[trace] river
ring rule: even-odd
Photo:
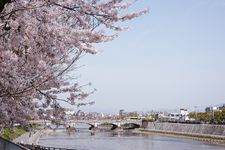
[[[163,136],[155,134],[145,135],[147,134],[136,134],[129,132],[121,132],[117,133],[109,132],[96,132],[95,134],[91,134],[87,128],[79,128],[77,132],[69,134],[64,129],[60,129],[55,132],[51,133],[50,135],[46,135],[40,138],[39,145],[51,147],[56,147],[80,150],[225,150],[225,147],[223,146],[210,145],[210,144],[201,141],[197,141],[190,139],[182,138],[178,138],[167,136]]]

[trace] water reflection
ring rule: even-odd
[[[54,131],[51,135],[47,135],[41,138],[39,143],[40,145],[58,147],[69,148],[73,148],[79,150],[225,150],[225,147],[210,145],[203,142],[193,140],[189,139],[169,137],[156,135],[134,134],[128,131],[122,132],[93,132],[93,133],[88,130],[84,128],[77,128],[77,132],[68,134],[65,130],[59,130],[55,132]]]

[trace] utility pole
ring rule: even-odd
[[[212,109],[212,124],[214,124],[214,107],[210,108]]]
[[[197,121],[197,107],[199,106],[194,106],[195,110],[195,118]]]

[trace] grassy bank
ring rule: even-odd
[[[4,128],[3,131],[4,131],[3,135],[0,136],[6,139],[11,140],[12,140],[18,137],[26,132],[26,130],[24,128],[20,127],[15,127],[14,129],[12,128]]]

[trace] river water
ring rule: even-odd
[[[51,147],[56,147],[80,150],[225,150],[225,146],[220,146],[212,145],[205,143],[201,141],[197,141],[190,139],[182,138],[178,138],[153,134],[148,135],[144,134],[136,134],[129,132],[96,132],[95,134],[91,134],[87,129],[81,128],[76,132],[69,134],[64,129],[60,129],[54,132],[49,135],[42,136],[39,142],[39,145]]]

